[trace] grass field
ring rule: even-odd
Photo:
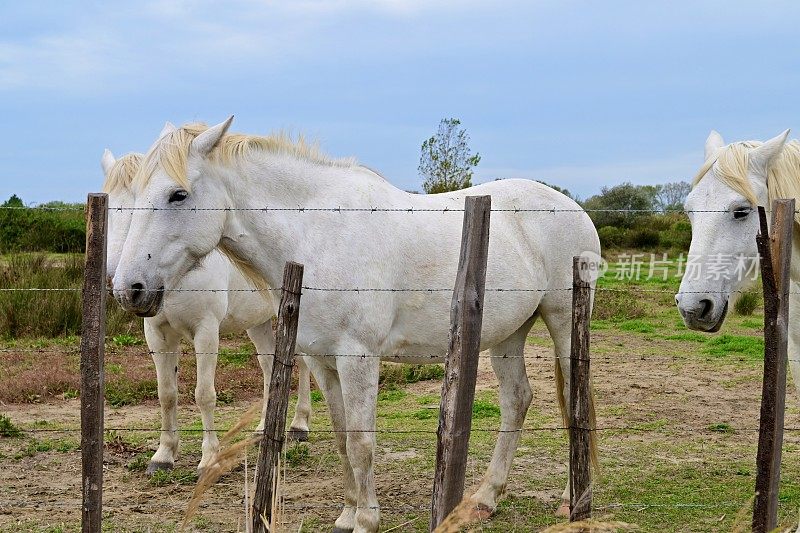
[[[749,528],[749,506],[753,494],[763,346],[761,307],[749,316],[730,315],[720,334],[704,335],[684,329],[673,303],[678,279],[634,281],[614,278],[614,269],[601,282],[592,329],[592,367],[597,400],[601,471],[594,488],[595,516],[636,524],[644,531],[730,531]],[[79,433],[63,430],[78,427],[76,337],[48,339],[19,338],[4,344],[0,369],[0,411],[9,418],[0,421],[0,531],[72,531],[78,526],[80,515]],[[108,381],[105,511],[108,531],[174,531],[192,491],[201,440],[196,431],[183,434],[181,457],[174,472],[147,479],[143,470],[158,440],[158,420],[152,365],[137,332],[108,339],[107,377]],[[376,473],[382,516],[381,530],[427,531],[440,386],[439,372],[415,373],[387,364],[379,398]],[[475,527],[481,531],[531,531],[559,522],[553,515],[566,480],[567,438],[560,426],[553,381],[552,345],[542,324],[535,325],[526,348],[527,368],[534,395],[506,492],[496,515]],[[340,472],[324,401],[315,390],[311,440],[286,449],[284,531],[328,531],[339,511],[341,496]],[[217,384],[221,399],[217,424],[227,428],[259,397],[261,377],[256,361],[237,354],[250,348],[245,337],[225,338]],[[490,457],[499,420],[496,383],[488,359],[481,358],[466,485],[477,485]],[[784,525],[797,520],[800,497],[800,399],[789,384],[779,517]],[[244,470],[240,469],[225,477],[208,495],[192,525],[196,530],[235,531],[241,527]],[[199,417],[191,399],[194,363],[189,356],[181,362],[180,427],[199,429]],[[255,451],[250,452],[249,465],[255,463]],[[20,348],[40,348],[38,354]]]

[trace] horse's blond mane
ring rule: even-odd
[[[226,134],[212,152],[211,157],[219,162],[232,163],[244,158],[256,151],[290,155],[296,158],[322,165],[348,168],[357,164],[353,158],[339,159],[330,158],[321,152],[317,144],[306,140],[302,135],[294,139],[283,131],[266,136],[249,135],[233,133]],[[150,150],[145,156],[134,180],[134,185],[139,191],[144,188],[158,169],[162,167],[168,175],[184,188],[189,190],[190,186],[187,175],[187,161],[190,144],[194,138],[209,128],[206,124],[194,123],[185,125],[163,136]]]
[[[136,153],[129,153],[116,160],[109,173],[103,185],[102,192],[110,194],[130,189],[135,175],[139,168],[144,154]]]
[[[710,170],[717,178],[735,191],[741,194],[755,207],[758,203],[748,176],[749,155],[750,151],[764,143],[756,141],[744,141],[731,144],[721,149],[713,156],[706,161],[694,178],[692,186],[696,186]],[[774,199],[787,198],[800,198],[800,141],[790,141],[785,144],[781,152],[772,162],[769,169],[767,179],[768,201],[770,205]],[[795,215],[795,222],[800,225],[800,213]]]

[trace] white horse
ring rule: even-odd
[[[330,160],[302,142],[294,143],[280,136],[225,135],[232,119],[210,128],[200,125],[185,126],[165,136],[149,151],[133,183],[137,192],[134,216],[114,282],[114,295],[124,307],[141,315],[155,315],[162,307],[162,287],[171,286],[216,246],[246,265],[260,284],[279,286],[287,259],[306,265],[297,341],[328,402],[344,473],[344,506],[333,531],[376,531],[380,522],[373,469],[379,368],[379,357],[351,357],[355,354],[378,355],[389,361],[431,362],[431,355],[443,361],[448,343],[451,291],[352,291],[356,288],[416,289],[453,287],[458,262],[462,216],[446,210],[460,210],[467,195],[492,194],[494,209],[509,209],[492,215],[481,348],[490,348],[499,386],[501,425],[490,466],[471,501],[492,511],[504,489],[532,395],[523,358],[526,336],[535,319],[541,315],[554,341],[562,412],[568,389],[571,330],[571,293],[572,257],[586,252],[599,253],[599,239],[590,218],[570,198],[530,180],[496,181],[456,192],[434,195],[413,195],[396,188],[376,173],[349,160]],[[411,211],[370,213],[371,206],[417,210]],[[557,214],[542,212],[514,213],[514,209],[568,210]],[[330,211],[302,212],[299,207],[329,207]],[[368,208],[365,212],[346,208]]]
[[[146,471],[150,474],[162,469],[171,469],[178,455],[179,441],[177,414],[177,373],[181,339],[192,341],[197,355],[197,382],[195,398],[201,413],[203,428],[202,456],[198,469],[206,467],[219,449],[219,445],[214,426],[216,395],[214,384],[220,333],[239,333],[245,329],[255,346],[264,377],[264,411],[270,383],[274,349],[274,337],[271,322],[277,307],[269,291],[259,294],[248,291],[252,286],[227,258],[215,250],[202,259],[198,266],[177,281],[175,286],[184,289],[198,289],[221,288],[244,292],[166,292],[162,310],[156,315],[144,319],[144,333],[156,367],[162,426],[159,448],[153,456]],[[133,206],[135,199],[130,183],[141,162],[141,154],[127,154],[118,160],[106,149],[101,161],[106,178],[103,189],[109,196],[109,206]],[[131,220],[131,210],[114,209],[109,214],[107,269],[109,279],[113,279]],[[307,440],[311,409],[309,371],[302,358],[298,358],[299,375],[298,402],[290,433],[299,440]],[[263,430],[263,414],[258,431]]]
[[[796,141],[787,142],[788,130],[766,142],[745,141],[727,145],[716,131],[711,132],[705,145],[705,163],[700,170],[685,204],[692,226],[692,239],[688,255],[697,268],[690,277],[688,269],[675,300],[687,328],[711,332],[719,330],[726,316],[729,299],[746,286],[751,276],[744,275],[754,268],[758,254],[756,241],[759,225],[757,206],[769,207],[775,198],[800,198],[800,144]],[[800,217],[796,214],[794,223],[790,279],[792,286],[789,303],[789,363],[795,385],[800,393],[800,295],[796,284],[800,281]]]

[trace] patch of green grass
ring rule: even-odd
[[[320,390],[314,390],[310,391],[310,395],[311,401],[316,403],[321,402],[324,400],[324,396]]]
[[[740,325],[745,328],[762,329],[764,326],[764,321],[755,319],[748,318],[741,321]]]
[[[19,427],[15,425],[7,415],[0,414],[0,437],[13,438],[21,436],[23,432]]]
[[[124,379],[120,379],[106,384],[105,391],[106,399],[111,407],[119,407],[139,403],[144,400],[153,399],[158,398],[157,384],[156,380],[149,379],[138,381],[131,381]]]
[[[440,404],[440,397],[437,395],[428,394],[424,394],[417,397],[417,403],[421,405],[431,405],[436,404],[436,405]]]
[[[653,333],[657,330],[652,324],[646,321],[642,320],[629,320],[619,324],[618,328],[624,331],[628,331],[640,333]]]
[[[126,464],[126,468],[130,471],[135,472],[144,472],[147,468],[149,464],[150,458],[149,452],[143,452],[138,454],[137,454]]]
[[[438,417],[438,411],[434,409],[421,409],[413,412],[412,417],[418,420],[426,420]]]
[[[763,359],[764,347],[764,342],[763,338],[757,337],[741,336],[728,334],[724,334],[712,338],[707,341],[703,349],[704,353],[715,356],[720,357],[731,355],[744,355],[755,360]]]
[[[286,462],[289,466],[296,467],[306,462],[310,459],[310,448],[304,443],[296,443],[285,450],[285,458]]]
[[[228,389],[217,391],[217,400],[218,404],[229,405],[235,402],[235,397],[234,392]]]
[[[500,407],[491,401],[476,398],[473,403],[472,416],[473,419],[491,418],[500,418]]]
[[[112,337],[112,341],[114,345],[122,347],[125,346],[136,346],[144,344],[144,340],[136,336],[130,334],[122,333],[124,334],[119,334]]]
[[[220,365],[238,368],[242,368],[248,365],[248,364],[253,357],[253,351],[246,345],[235,350],[224,348],[219,348],[218,362]]]
[[[107,363],[105,366],[105,370],[110,374],[118,374],[122,373],[123,368],[121,364],[117,363]]]
[[[402,389],[396,388],[391,389],[383,390],[378,393],[378,401],[385,402],[395,402],[404,399],[407,395],[406,391]]]
[[[665,419],[659,419],[652,421],[648,422],[644,422],[633,425],[634,429],[642,431],[654,431],[666,428],[669,422]]]
[[[184,468],[175,468],[171,470],[157,470],[149,479],[150,485],[160,487],[176,484],[179,485],[189,485],[193,484],[197,481],[198,477],[196,470]]]
[[[607,320],[598,319],[590,321],[590,330],[605,330],[610,329],[611,326]]]
[[[708,341],[708,336],[700,333],[691,331],[686,332],[664,336],[664,339],[668,340],[677,341],[682,341],[697,342],[702,343]]]
[[[79,390],[75,389],[68,388],[62,395],[65,400],[74,399],[79,397]]]

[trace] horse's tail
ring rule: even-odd
[[[590,432],[589,436],[590,458],[590,462],[594,470],[596,475],[599,475],[599,458],[597,442],[595,400],[594,389],[590,379],[589,410],[589,424]],[[565,383],[565,377],[561,368],[560,361],[556,357],[555,362],[556,391],[558,402],[563,424],[565,428],[570,428],[570,423],[569,409],[566,403],[564,395]]]

